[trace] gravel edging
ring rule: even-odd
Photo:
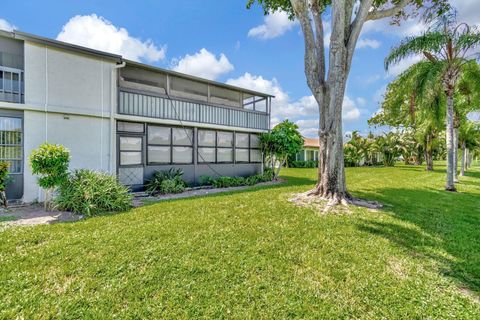
[[[185,191],[181,193],[175,194],[168,194],[155,196],[151,196],[143,192],[134,193],[133,207],[139,207],[144,205],[143,201],[162,201],[176,199],[181,199],[201,196],[213,194],[223,193],[248,189],[257,186],[265,186],[276,185],[284,183],[286,181],[280,179],[275,181],[259,183],[251,186],[245,186],[222,188],[205,187],[193,188]]]

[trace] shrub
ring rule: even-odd
[[[306,161],[293,161],[289,164],[291,168],[314,168],[318,167],[318,161],[310,160]]]
[[[182,193],[185,189],[185,184],[180,182],[176,179],[166,179],[161,182],[160,191],[160,193],[164,194],[175,193]]]
[[[157,171],[153,176],[147,183],[146,189],[147,193],[152,195],[159,194],[174,193],[178,193],[183,192],[187,184],[182,180],[183,172],[181,169],[170,168],[169,170]]]
[[[51,195],[55,188],[59,187],[68,177],[68,168],[70,160],[70,154],[68,149],[61,145],[45,143],[38,148],[32,151],[29,158],[33,174],[40,175],[38,179],[38,184],[46,191],[45,204],[45,209],[49,209],[51,200]]]
[[[200,186],[208,186],[213,184],[213,180],[215,180],[210,176],[200,176],[199,181]]]
[[[73,212],[79,214],[83,214],[87,216],[94,216],[104,212],[123,211],[128,209],[131,205],[132,197],[127,187],[120,184],[117,180],[115,176],[106,173],[83,169],[72,172],[67,180],[59,187],[59,196],[54,200],[59,209]]]
[[[222,176],[215,179],[211,179],[212,185],[217,188],[224,188],[242,186],[249,186],[254,185],[261,182],[267,182],[273,180],[273,171],[269,168],[265,169],[263,174],[259,174],[247,177],[236,177]]]
[[[11,163],[3,161],[0,161],[0,203],[5,207],[7,207],[7,201],[5,191],[7,183],[11,180],[10,179],[8,169]]]

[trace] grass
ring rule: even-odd
[[[0,233],[0,318],[273,318],[387,318],[391,319],[432,318],[480,318],[480,170],[473,171],[458,184],[459,193],[444,193],[444,167],[429,173],[418,167],[398,165],[394,168],[347,168],[347,184],[354,195],[383,202],[386,206],[381,212],[355,208],[350,215],[319,215],[310,209],[294,206],[285,200],[290,194],[307,190],[314,183],[315,169],[291,169],[282,171],[289,183],[197,198],[167,201],[135,209],[130,212],[94,218],[74,223],[8,229]]]
[[[4,222],[17,220],[16,219],[16,217],[11,215],[1,215],[0,213],[0,222]]]

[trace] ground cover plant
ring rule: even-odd
[[[358,167],[346,169],[348,183],[354,196],[381,201],[384,205],[382,211],[351,207],[351,214],[322,216],[310,209],[296,206],[285,200],[291,195],[308,190],[316,179],[316,169],[283,169],[282,176],[287,183],[267,186],[255,186],[245,190],[196,198],[166,201],[134,209],[125,213],[97,217],[74,223],[38,226],[29,228],[8,228],[0,233],[0,318],[227,318],[248,319],[311,318],[324,319],[353,318],[376,319],[403,319],[448,318],[475,319],[480,317],[480,230],[479,226],[480,170],[475,166],[460,179],[457,194],[443,191],[446,164],[436,163],[433,171],[397,163],[394,167]]]
[[[128,210],[131,205],[132,197],[129,193],[129,189],[118,182],[116,177],[107,173],[85,169],[81,169],[71,172],[66,181],[59,188],[58,196],[54,200],[57,209],[69,211],[87,216],[94,216],[102,213]]]

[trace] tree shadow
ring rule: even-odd
[[[384,188],[376,190],[374,194],[367,192],[355,192],[356,196],[368,199],[374,199],[385,204],[384,212],[400,220],[398,223],[381,222],[367,219],[358,222],[358,228],[363,231],[386,239],[403,249],[413,257],[419,257],[431,259],[438,265],[439,272],[456,280],[460,288],[467,288],[478,295],[480,291],[480,195],[471,193],[454,193],[432,189],[418,189]]]

